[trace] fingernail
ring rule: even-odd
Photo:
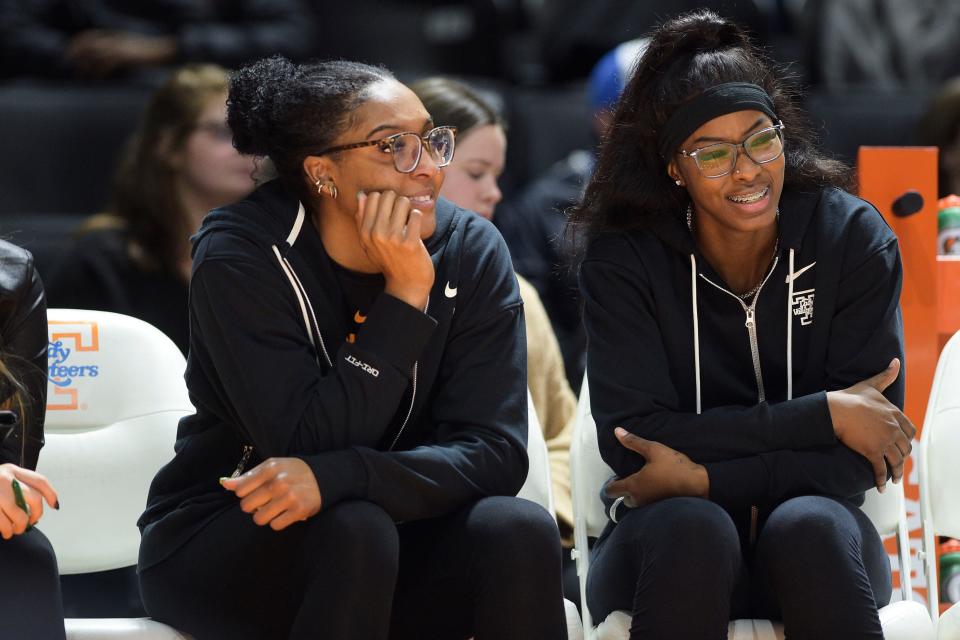
[[[615,432],[616,436],[624,436],[628,433],[624,428],[620,427],[616,427]]]
[[[362,190],[358,190],[357,195],[358,198],[361,198],[366,196],[365,191]]]
[[[60,503],[59,500],[56,500],[55,504],[53,505],[54,509],[59,511],[60,507]]]
[[[885,492],[886,485],[885,484],[878,487],[879,494],[880,492],[881,494]]]
[[[220,477],[219,479],[219,483],[223,486],[226,481],[230,480],[230,478],[228,477]]]

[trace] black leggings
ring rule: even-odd
[[[61,640],[65,638],[63,615],[57,563],[53,549],[46,537],[36,528],[8,540],[0,540],[0,634],[3,638]]]
[[[488,497],[444,517],[396,525],[380,507],[365,501],[348,501],[279,533],[258,526],[237,506],[227,510],[168,559],[140,573],[141,594],[149,615],[201,640],[336,638],[340,640],[398,638],[504,640],[555,640],[567,637],[561,588],[559,535],[553,518],[533,502],[511,497]]]
[[[853,505],[824,497],[808,496],[791,499],[775,509],[761,528],[751,557],[744,558],[735,525],[729,515],[715,503],[695,498],[674,498],[629,511],[607,537],[599,541],[594,552],[588,578],[588,603],[596,625],[615,609],[632,611],[631,639],[668,637],[726,640],[728,620],[743,618],[782,619],[790,640],[883,639],[877,609],[889,602],[892,588],[889,562],[878,533],[864,513]]]

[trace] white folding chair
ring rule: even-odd
[[[590,405],[588,382],[585,375],[580,395],[571,451],[571,470],[575,524],[575,554],[580,585],[582,615],[586,640],[623,640],[629,637],[630,611],[615,611],[595,626],[586,603],[586,581],[589,568],[588,538],[599,536],[608,521],[599,494],[603,483],[614,473],[600,456],[595,423]],[[897,535],[900,561],[902,601],[889,604],[880,610],[880,620],[886,640],[933,640],[931,620],[921,604],[910,600],[909,551],[902,485],[888,484],[886,493],[881,494],[874,489],[869,491],[863,508],[882,535]],[[728,640],[784,640],[782,623],[766,620],[732,620],[728,628]]]
[[[529,462],[527,477],[517,496],[541,505],[551,516],[555,514],[548,451],[540,423],[529,390],[527,394],[528,404],[528,437],[527,450]],[[583,640],[583,628],[579,613],[574,603],[565,598],[564,602],[567,624],[568,640]]]
[[[920,508],[923,532],[923,541],[920,556],[927,583],[929,612],[936,625],[939,640],[960,640],[960,605],[955,605],[941,618],[939,614],[939,587],[937,571],[937,536],[943,535],[960,538],[960,436],[960,333],[956,333],[948,342],[940,354],[931,390],[920,440],[919,459]]]
[[[172,458],[178,419],[193,412],[183,378],[185,360],[173,342],[157,329],[141,320],[118,314],[85,310],[49,309],[49,375],[45,438],[38,468],[58,490],[63,507],[60,511],[47,510],[39,526],[53,544],[61,574],[76,574],[109,570],[136,565],[140,538],[136,523],[145,506],[148,487],[158,469]],[[68,640],[183,640],[185,636],[166,626],[148,619],[67,619],[65,623]]]

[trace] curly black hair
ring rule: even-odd
[[[601,146],[597,166],[581,203],[571,209],[567,238],[572,246],[584,247],[593,238],[601,234],[649,227],[653,220],[663,215],[682,215],[690,201],[686,190],[677,188],[667,173],[667,161],[658,153],[658,134],[678,107],[711,86],[729,82],[749,82],[763,87],[772,98],[778,116],[785,126],[785,186],[804,188],[831,185],[850,189],[852,184],[850,168],[818,152],[814,134],[798,104],[798,94],[787,74],[757,49],[739,26],[709,10],[697,10],[677,16],[655,29],[617,106],[611,126]]]
[[[329,145],[351,125],[351,117],[357,107],[365,101],[368,88],[375,83],[395,78],[386,68],[342,60],[335,60],[296,64],[280,55],[260,60],[243,67],[231,75],[227,103],[227,122],[233,134],[233,144],[241,153],[269,157],[283,182],[302,198],[305,186],[302,164],[306,157]]]

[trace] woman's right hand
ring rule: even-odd
[[[358,207],[356,217],[361,245],[369,259],[380,268],[385,276],[385,292],[420,310],[425,308],[435,277],[433,263],[420,236],[423,213],[412,207],[409,198],[389,190],[358,195]]]
[[[54,508],[59,509],[57,494],[44,476],[36,472],[9,463],[0,465],[0,535],[5,541],[25,532],[29,526],[35,525],[40,519],[43,513],[43,501]],[[14,479],[18,482],[28,511],[24,511],[17,503],[13,487]]]
[[[883,492],[887,479],[887,461],[891,467],[893,482],[899,482],[903,474],[905,461],[912,449],[912,440],[917,431],[911,421],[894,405],[881,394],[898,377],[900,370],[900,360],[895,358],[885,370],[846,389],[827,392],[827,399],[836,437],[845,445],[868,459],[873,467],[877,489]]]

